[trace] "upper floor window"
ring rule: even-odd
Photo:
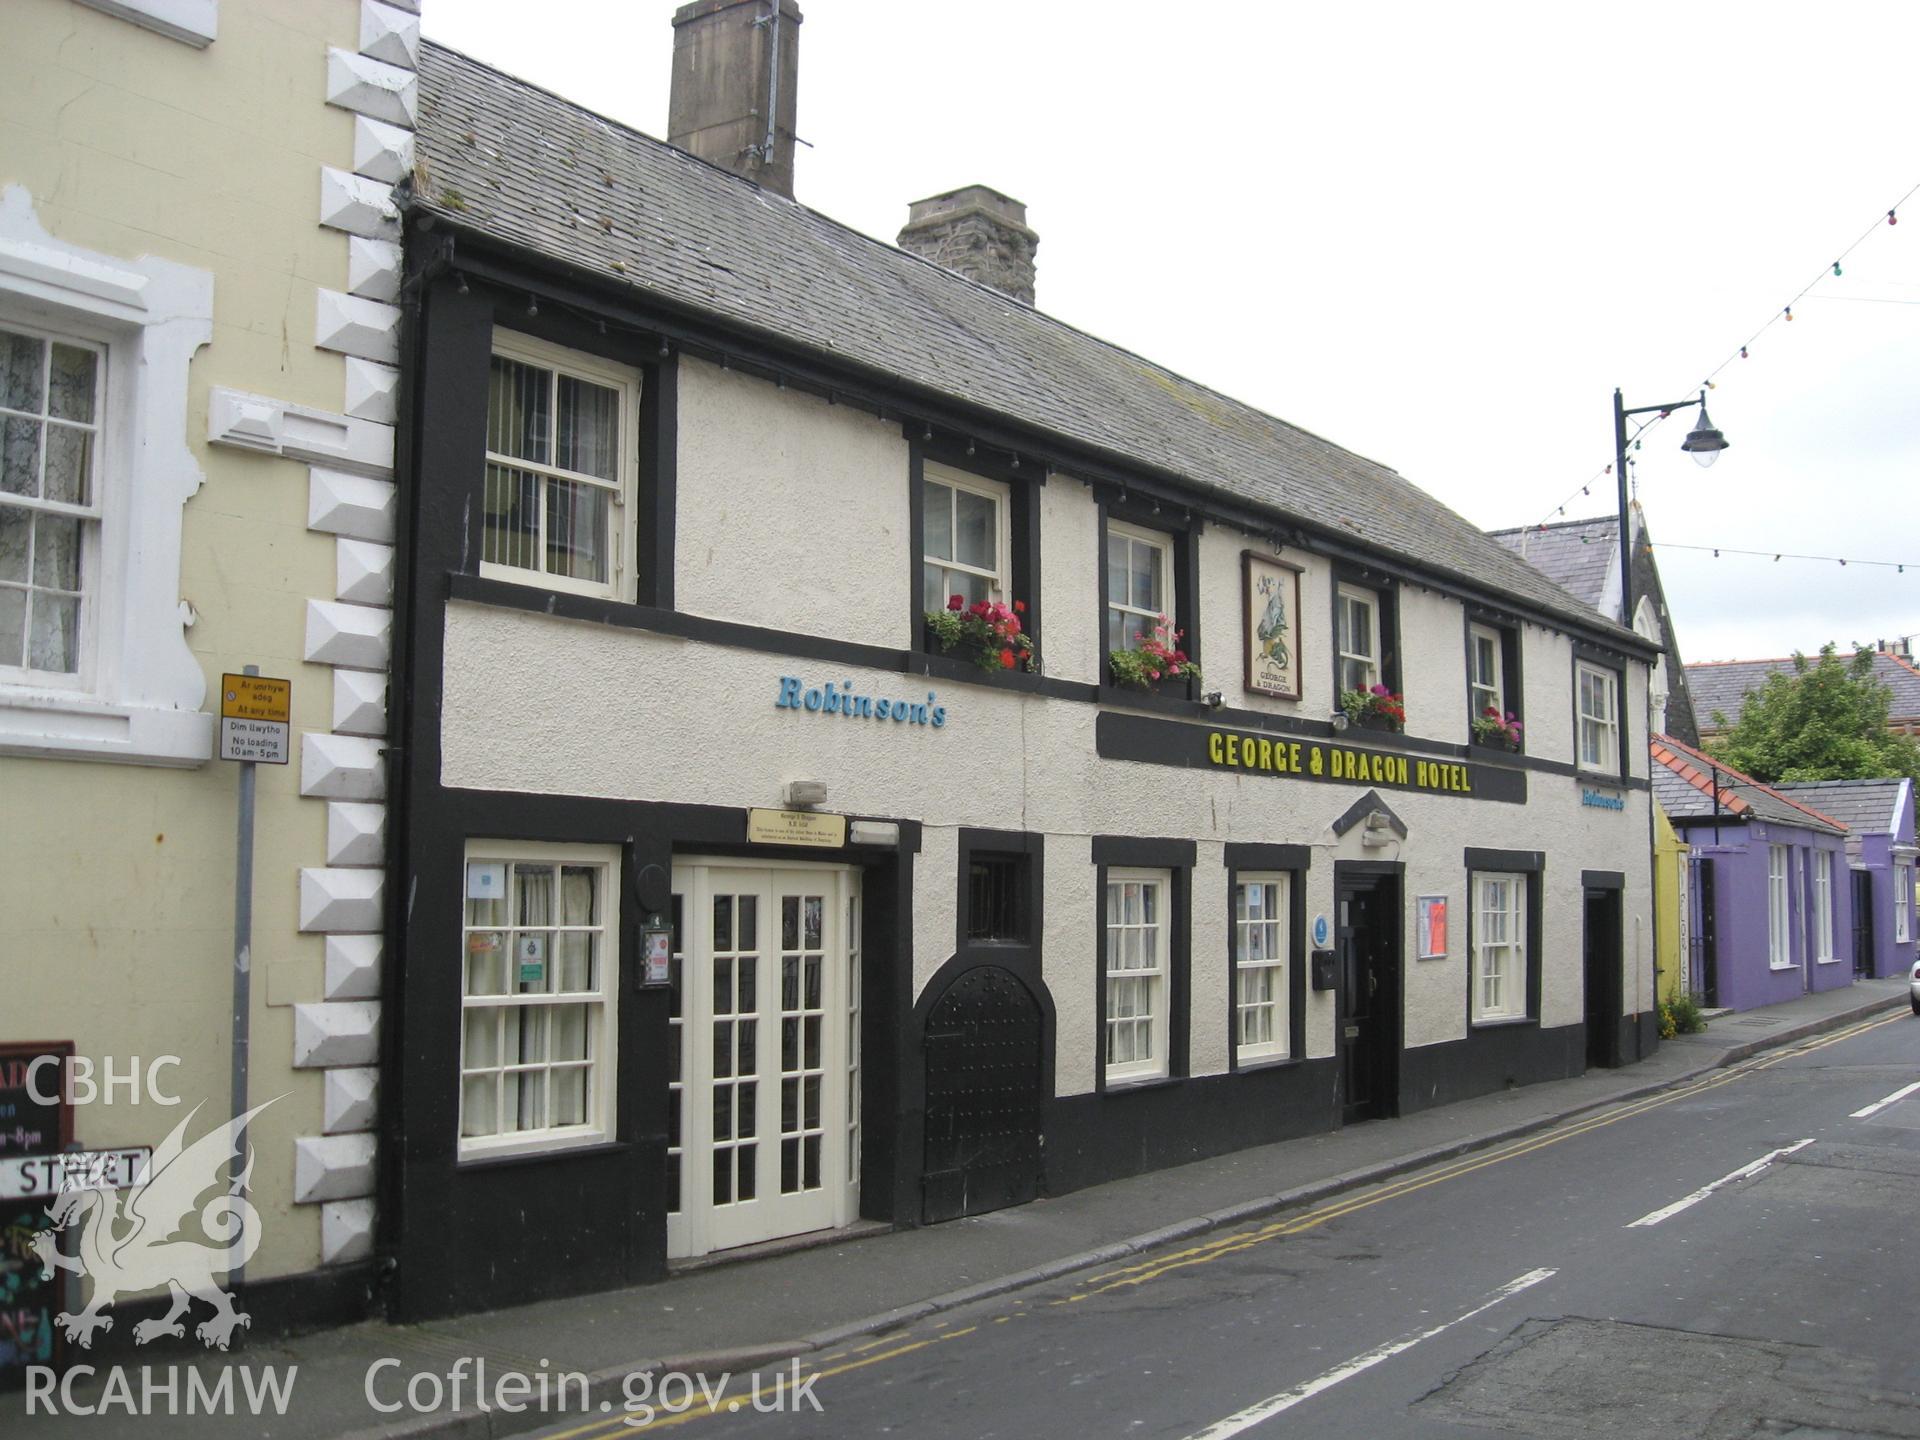
[[[490,373],[481,573],[522,581],[535,574],[555,588],[625,599],[632,589],[623,515],[627,512],[637,468],[636,423],[638,380],[631,372],[528,337],[497,333]]]
[[[1506,698],[1502,660],[1502,646],[1500,634],[1491,627],[1475,623],[1469,627],[1470,696],[1473,716],[1478,719],[1491,711],[1500,716],[1506,714]]]
[[[1106,529],[1107,561],[1106,643],[1109,652],[1137,648],[1143,636],[1150,636],[1160,615],[1177,621],[1173,607],[1174,556],[1170,536],[1109,519]]]
[[[0,329],[0,673],[21,680],[76,680],[83,668],[83,613],[89,585],[97,585],[96,534],[102,511],[95,471],[99,456],[105,356],[100,346],[12,327]]]
[[[1578,760],[1581,768],[1609,773],[1619,773],[1621,753],[1617,673],[1583,662],[1577,662],[1576,669],[1578,731]]]
[[[943,610],[952,596],[960,596],[969,605],[981,601],[1006,600],[1009,589],[1009,508],[1007,487],[928,462],[923,483],[923,610]]]
[[[1381,647],[1379,598],[1376,592],[1343,583],[1336,590],[1336,640],[1339,668],[1339,689],[1364,691],[1381,682]]]

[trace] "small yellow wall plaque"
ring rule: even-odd
[[[827,848],[840,848],[846,844],[846,817],[842,815],[789,810],[749,809],[747,838],[750,843]]]

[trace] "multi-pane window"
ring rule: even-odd
[[[1379,601],[1374,592],[1341,583],[1336,590],[1336,640],[1339,662],[1340,688],[1344,690],[1366,690],[1380,682]]]
[[[1025,877],[1027,862],[1024,856],[972,853],[968,866],[968,903],[966,917],[966,938],[971,941],[1019,941],[1026,938],[1025,907]]]
[[[1107,527],[1107,607],[1106,644],[1109,652],[1134,649],[1144,635],[1150,635],[1160,615],[1174,616],[1171,606],[1173,559],[1170,537],[1109,520]]]
[[[1234,1040],[1237,1056],[1241,1061],[1286,1057],[1289,1048],[1288,965],[1289,875],[1276,873],[1240,875],[1234,886]]]
[[[1473,1018],[1479,1020],[1521,1018],[1527,1014],[1527,877],[1516,873],[1476,872],[1471,876],[1473,945],[1472,967]]]
[[[1618,774],[1621,756],[1618,701],[1618,677],[1615,673],[1582,662],[1576,665],[1579,763],[1580,768]]]
[[[1893,872],[1894,884],[1894,938],[1897,943],[1908,943],[1913,938],[1912,919],[1915,901],[1914,867],[1910,865],[1896,865]]]
[[[530,845],[499,848],[475,844],[468,852],[463,939],[460,1147],[462,1155],[508,1153],[603,1140],[612,1133],[611,1046],[617,960],[612,919],[617,913],[614,855],[608,852]]]
[[[1501,641],[1498,632],[1486,626],[1474,624],[1469,628],[1469,643],[1471,716],[1478,718],[1491,711],[1497,716],[1505,716],[1505,704]]]
[[[1167,871],[1109,870],[1106,888],[1104,980],[1105,1002],[1105,1077],[1110,1082],[1168,1075],[1168,1006],[1171,878]]]
[[[945,609],[951,596],[960,596],[967,604],[1007,598],[1008,511],[1007,488],[928,463],[923,488],[923,610]]]
[[[632,434],[636,385],[630,376],[585,357],[519,337],[497,337],[490,373],[482,545],[482,572],[518,579],[537,574],[555,588],[618,596],[625,594],[622,515],[630,492],[636,459]]]
[[[85,557],[101,515],[98,474],[105,354],[97,347],[12,327],[0,329],[0,672],[17,672],[18,678],[77,676],[82,668],[82,615],[90,562]]]
[[[1831,960],[1836,957],[1832,895],[1832,877],[1833,857],[1827,852],[1816,852],[1811,856],[1816,959]]]
[[[1791,964],[1789,933],[1789,892],[1787,846],[1769,845],[1768,870],[1769,963],[1774,968],[1785,968]]]

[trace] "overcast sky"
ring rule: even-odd
[[[1488,529],[1613,511],[1611,390],[1633,407],[1689,398],[1724,360],[1708,406],[1732,447],[1706,472],[1678,450],[1694,414],[1684,410],[1646,436],[1636,478],[1686,659],[1754,658],[1920,632],[1920,193],[1889,228],[1884,214],[1920,181],[1920,2],[1832,0],[1817,6],[1764,3],[1317,3],[1229,0],[1182,6],[1026,0],[802,0],[796,196],[830,217],[891,242],[912,199],[978,181],[1022,199],[1040,236],[1038,302],[1049,313],[1386,464]],[[426,0],[426,34],[652,135],[665,136],[674,4],[640,0]],[[1775,317],[1816,276],[1789,324]],[[1760,550],[1760,559],[1669,547]],[[1830,265],[1869,231],[1835,278]]]

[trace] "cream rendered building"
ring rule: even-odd
[[[0,895],[6,951],[0,1044],[68,1041],[96,1082],[165,1057],[156,1095],[75,1087],[73,1140],[89,1149],[157,1144],[196,1105],[190,1138],[227,1117],[234,1046],[237,764],[215,758],[220,675],[249,665],[292,682],[290,764],[258,766],[247,1016],[251,1105],[275,1100],[251,1129],[262,1243],[246,1270],[255,1333],[364,1309],[371,1258],[385,815],[383,765],[391,581],[398,265],[393,188],[411,169],[419,0],[9,0],[0,59],[0,385],[6,437],[0,495]]]

